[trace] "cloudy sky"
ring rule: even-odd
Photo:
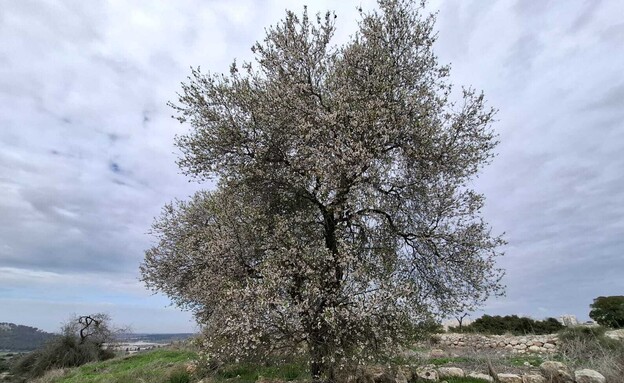
[[[173,120],[166,101],[173,100],[193,65],[215,72],[226,71],[232,58],[250,59],[250,46],[264,35],[264,27],[280,21],[286,8],[300,11],[305,3],[312,12],[334,9],[338,17],[337,43],[344,42],[356,28],[357,6],[372,9],[374,0],[332,1],[205,0],[161,1],[4,0],[0,9],[0,321],[28,324],[53,332],[71,313],[108,312],[120,324],[131,325],[137,332],[185,332],[197,329],[190,315],[170,306],[167,298],[150,294],[138,280],[138,266],[153,239],[147,234],[153,218],[165,203],[211,185],[191,183],[177,170],[173,137],[187,129]],[[484,214],[496,233],[504,232],[509,243],[499,265],[506,269],[507,297],[489,301],[480,313],[528,315],[539,318],[570,313],[587,320],[588,306],[596,295],[624,295],[624,20],[624,2],[617,0],[442,0],[429,2],[429,9],[438,11],[436,51],[442,63],[452,63],[451,81],[484,90],[490,105],[499,109],[495,127],[501,136],[496,159],[473,184],[488,197]]]

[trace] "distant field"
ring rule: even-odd
[[[170,333],[160,334],[138,333],[136,334],[123,334],[118,337],[119,341],[127,343],[143,342],[148,343],[158,343],[162,344],[186,340],[196,335],[197,334],[191,333]]]

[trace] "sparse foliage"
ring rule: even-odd
[[[408,339],[415,323],[471,310],[500,290],[501,271],[494,267],[502,239],[493,235],[479,214],[484,197],[471,189],[470,181],[491,158],[497,141],[490,127],[494,111],[486,107],[483,95],[464,89],[457,102],[452,102],[448,67],[438,64],[432,49],[434,16],[422,16],[422,8],[407,0],[379,0],[379,11],[362,13],[358,31],[343,47],[331,45],[335,17],[330,13],[313,19],[288,12],[284,21],[268,30],[265,40],[254,45],[255,63],[232,64],[229,75],[206,74],[194,69],[175,106],[180,121],[191,124],[192,131],[176,140],[182,154],[179,164],[186,174],[200,180],[217,178],[218,190],[198,192],[191,200],[168,204],[152,228],[159,242],[147,252],[140,271],[147,286],[170,296],[178,305],[192,310],[205,327],[206,345],[213,355],[236,358],[271,353],[308,353],[314,379],[332,379],[335,368],[391,351]]]
[[[603,326],[614,328],[624,328],[624,296],[602,296],[596,298],[590,306],[592,310],[590,311],[589,316],[599,324]]]
[[[463,319],[468,316],[470,316],[470,314],[468,313],[462,313],[464,314],[455,316],[458,322],[458,329],[460,332],[462,331]]]
[[[591,327],[577,326],[566,328],[559,333],[560,345],[559,354],[566,363],[577,368],[591,368],[597,370],[605,376],[608,382],[620,382],[624,374],[624,343],[619,340],[609,338],[605,336],[606,328],[602,327]]]
[[[115,342],[118,335],[130,331],[126,328],[119,328],[112,325],[112,321],[109,315],[104,313],[97,313],[88,315],[71,317],[62,327],[62,334],[76,338],[80,344],[91,342],[99,347],[106,343],[110,343]]]
[[[53,338],[40,348],[26,355],[17,361],[13,367],[12,372],[20,377],[31,378],[43,375],[47,370],[79,366],[90,362],[108,359],[114,356],[114,352],[103,347],[104,343],[114,341],[115,336],[120,330],[114,328],[111,323],[110,318],[107,314],[98,313],[85,316],[74,316],[62,326],[61,335]]]

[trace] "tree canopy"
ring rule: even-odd
[[[526,317],[518,317],[517,315],[495,316],[484,315],[468,325],[460,326],[456,328],[450,328],[449,331],[453,331],[469,333],[491,334],[500,335],[508,333],[516,335],[539,334],[551,334],[556,333],[565,327],[555,318],[547,318],[543,320],[536,320]]]
[[[305,352],[310,356],[312,377],[330,379],[335,368],[391,350],[407,339],[408,328],[421,321],[474,309],[491,295],[501,292],[501,271],[494,266],[503,239],[493,235],[479,213],[485,198],[471,188],[471,179],[491,160],[497,141],[491,127],[494,111],[485,106],[484,95],[468,88],[454,94],[448,81],[449,67],[438,63],[431,46],[435,42],[434,17],[423,15],[423,7],[406,0],[379,0],[379,10],[361,14],[358,31],[341,47],[331,44],[336,18],[330,13],[313,18],[288,12],[284,20],[267,30],[266,39],[253,45],[254,63],[232,64],[229,74],[213,74],[194,69],[173,107],[180,122],[190,124],[191,132],[177,138],[181,169],[196,180],[217,179],[217,190],[197,192],[190,200],[168,204],[152,226],[159,243],[147,251],[141,270],[146,286],[169,295],[176,304],[193,311],[207,334],[206,345],[213,355],[238,357],[269,352]]]
[[[624,328],[624,296],[601,296],[594,299],[593,303],[590,306],[592,310],[590,311],[589,316],[599,324],[605,326],[615,328]]]

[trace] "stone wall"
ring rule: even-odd
[[[476,349],[498,349],[508,351],[514,353],[552,353],[556,352],[558,348],[559,340],[556,334],[546,335],[530,335],[522,336],[500,335],[462,334],[448,333],[450,334],[440,334],[436,336],[439,341],[441,346],[452,347],[464,347]]]
[[[580,383],[606,383],[606,378],[600,372],[589,369],[579,369],[574,371],[563,363],[555,361],[546,361],[541,364],[538,371],[533,371],[522,374],[506,373],[496,373],[492,371],[488,374],[482,372],[466,371],[462,368],[431,365],[411,366],[402,366],[395,369],[390,369],[377,366],[360,368],[348,381],[355,383],[386,383],[437,382],[466,377],[471,377],[486,382],[494,383],[496,381],[502,383],[540,383],[557,382]],[[270,383],[266,381],[261,383]]]

